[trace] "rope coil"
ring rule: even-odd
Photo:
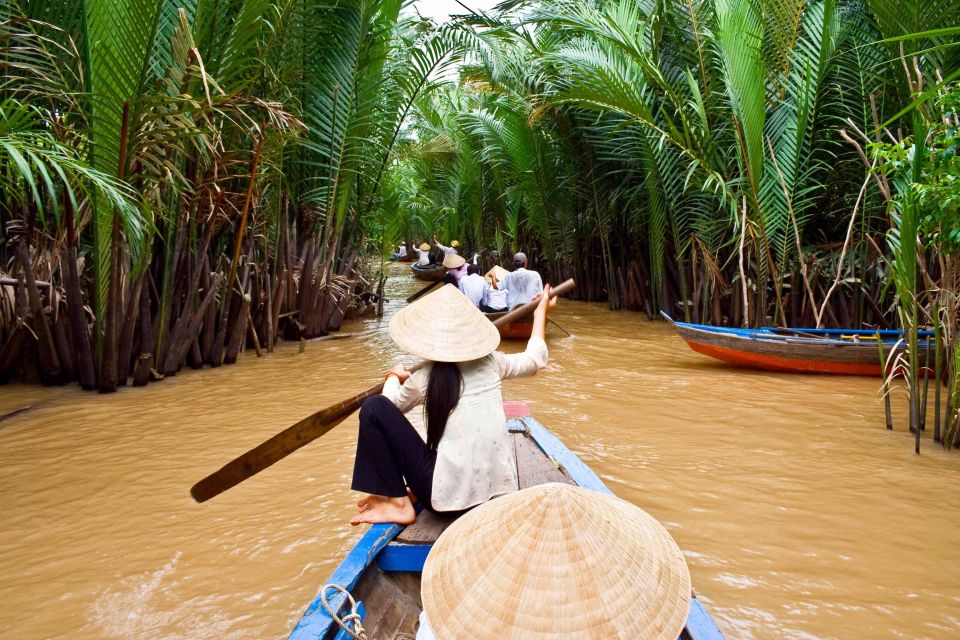
[[[320,593],[321,603],[328,614],[349,636],[355,640],[368,640],[365,629],[362,625],[362,620],[358,610],[358,606],[356,601],[348,591],[339,585],[330,583],[323,586]],[[333,610],[328,601],[327,590],[333,590],[343,594],[345,596],[350,607],[350,613],[342,618]]]

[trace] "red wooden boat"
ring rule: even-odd
[[[511,322],[497,328],[502,338],[507,339],[529,339],[531,335],[533,327],[533,317],[532,314],[525,318]],[[503,312],[485,313],[484,315],[492,322],[508,312],[504,311]]]
[[[694,351],[740,367],[785,372],[878,376],[883,375],[878,344],[879,339],[888,369],[899,354],[905,354],[908,347],[901,331],[889,330],[824,329],[763,327],[758,329],[743,329],[711,326],[673,321],[666,313],[661,314],[674,325],[680,335]],[[921,331],[920,351],[921,365],[925,362],[931,332]],[[932,366],[934,354],[930,352],[930,362]]]

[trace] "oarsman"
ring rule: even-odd
[[[419,257],[418,261],[418,265],[425,266],[430,264],[430,253],[431,245],[425,242],[416,248]]]
[[[498,289],[494,287],[492,283],[494,276],[501,279],[510,273],[498,265],[495,265],[485,277],[485,286],[483,298],[480,307],[481,311],[488,313],[502,312],[507,310],[507,291],[505,287]]]
[[[445,260],[449,256],[458,254],[459,243],[456,239],[452,241],[450,246],[444,245],[438,241],[436,236],[433,237],[434,242],[438,249],[443,251]]]
[[[401,242],[398,251],[398,258],[402,259],[407,257],[408,253],[407,248],[405,242]]]
[[[528,263],[526,255],[519,251],[513,258],[514,271],[509,273],[501,279],[493,273],[493,283],[496,288],[502,288],[507,290],[507,305],[511,309],[531,301],[539,294],[543,292],[543,283],[539,273],[526,268]]]
[[[474,264],[467,264],[466,275],[460,278],[459,285],[459,289],[470,302],[475,306],[480,308],[483,300],[485,290],[488,285],[487,281],[480,275],[480,270],[478,266]]]

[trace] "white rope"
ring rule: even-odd
[[[358,610],[357,603],[350,593],[342,587],[336,584],[325,584],[320,592],[321,602],[328,615],[354,640],[368,640],[365,630],[361,624],[362,620]],[[327,596],[327,591],[331,589],[344,594],[350,606],[350,613],[342,618],[333,610],[328,601]]]

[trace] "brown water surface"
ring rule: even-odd
[[[729,638],[943,638],[960,636],[959,453],[945,453],[926,439],[922,455],[915,456],[900,412],[897,431],[886,432],[876,379],[775,375],[733,369],[689,351],[668,327],[632,313],[611,313],[602,305],[564,302],[554,316],[574,337],[551,328],[549,370],[531,380],[505,383],[505,397],[530,400],[535,415],[593,467],[617,494],[642,506],[665,524],[686,554],[695,588]],[[371,385],[399,355],[384,333],[386,322],[368,318],[345,328],[361,337],[308,344],[304,355],[292,344],[261,360],[245,353],[238,366],[182,374],[149,387],[102,397],[69,388],[0,387],[0,414],[31,404],[31,410],[0,424],[0,638],[89,638],[283,638],[359,531],[346,525],[354,497],[348,489],[356,432],[355,418],[267,471],[203,505],[192,503],[188,487],[224,462],[313,411]],[[417,286],[401,265],[391,283],[388,317]]]

